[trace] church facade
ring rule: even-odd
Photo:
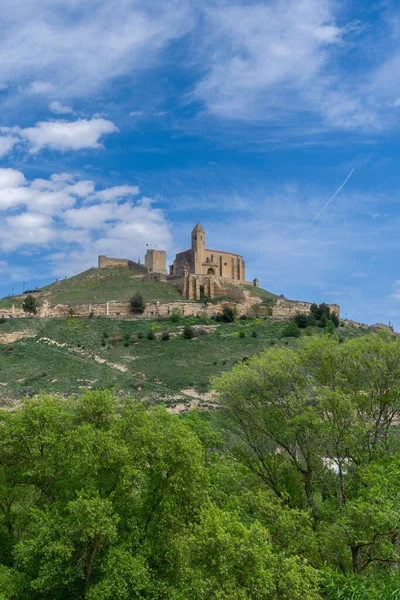
[[[239,281],[245,281],[245,263],[242,256],[229,252],[218,250],[206,249],[206,237],[204,229],[199,222],[194,228],[191,235],[191,248],[187,250],[177,253],[173,265],[170,266],[170,276],[177,277],[182,277],[187,274],[206,275],[227,278]]]

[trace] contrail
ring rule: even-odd
[[[330,198],[318,213],[308,225],[305,229],[301,235],[299,239],[304,236],[304,235],[311,227],[314,223],[328,206],[331,202],[343,188],[351,176],[354,171],[354,167],[348,175],[344,181],[336,191]]]

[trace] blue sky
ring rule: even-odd
[[[1,0],[2,34],[0,41],[0,296],[46,283],[96,265],[98,253],[142,260],[148,243],[167,250],[169,258],[189,245],[190,230],[199,219],[206,230],[207,246],[235,251],[245,256],[248,280],[257,276],[264,288],[294,299],[341,304],[342,315],[365,322],[390,321],[400,330],[400,207],[399,203],[400,61],[400,8],[395,1],[277,0],[264,1],[186,0],[153,1],[41,0]],[[354,168],[348,183],[312,224],[313,219]]]

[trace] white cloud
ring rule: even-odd
[[[139,192],[139,188],[136,186],[123,185],[121,186],[115,186],[101,191],[96,193],[96,199],[103,200],[101,201],[107,202],[126,196],[137,195]]]
[[[0,157],[2,157],[6,155],[10,152],[17,142],[18,140],[14,137],[9,135],[5,135],[0,137]]]
[[[101,118],[94,118],[90,119],[79,119],[75,121],[58,120],[38,122],[35,126],[26,128],[14,127],[0,127],[0,157],[6,155],[16,145],[26,145],[30,153],[34,154],[45,148],[62,151],[87,149],[92,148],[96,149],[103,148],[101,138],[105,135],[119,131],[112,121]]]
[[[388,294],[388,298],[392,298],[396,300],[400,300],[400,280],[398,280],[394,283],[393,287],[393,291],[389,296]]]
[[[9,168],[2,168],[0,171],[0,189],[13,188],[19,187],[25,184],[26,182],[25,178],[22,172]]]
[[[153,65],[156,58],[170,40],[180,36],[190,28],[192,21],[190,2],[179,0],[171,0],[166,3],[159,0],[150,3],[145,0],[123,0],[104,2],[96,0],[85,0],[85,2],[56,0],[24,0],[24,11],[13,0],[3,0],[2,5],[2,34],[0,42],[0,80],[12,85],[25,86],[31,92],[61,99],[86,96],[103,85],[109,85],[112,79],[128,74],[132,75]]]
[[[224,119],[281,123],[289,127],[300,114],[302,123],[314,130],[317,116],[320,125],[346,128],[381,127],[375,111],[369,104],[366,92],[366,80],[362,86],[356,73],[347,84],[346,65],[339,66],[339,60],[346,50],[346,35],[359,29],[359,25],[350,23],[341,28],[338,24],[338,14],[339,4],[334,0],[273,0],[267,3],[233,3],[214,6],[205,10],[207,19],[203,45],[200,49],[200,58],[204,75],[195,87],[192,98],[203,101],[209,113]]]
[[[73,114],[74,112],[75,111],[71,107],[67,105],[63,105],[60,101],[53,101],[49,104],[49,108],[53,113],[58,114]]]
[[[108,253],[115,256],[120,255],[135,259],[145,252],[146,243],[152,243],[167,250],[172,246],[169,226],[162,211],[154,207],[151,198],[141,198],[133,202],[131,197],[139,193],[138,186],[124,185],[97,190],[94,181],[77,179],[73,174],[63,173],[53,175],[48,179],[26,180],[22,172],[11,169],[0,169],[0,249],[3,253],[26,252],[32,249],[45,251],[57,274],[73,274],[96,263],[98,253]]]
[[[24,139],[28,141],[30,145],[30,152],[35,153],[44,148],[64,151],[69,150],[78,150],[88,148],[101,148],[100,138],[104,135],[118,131],[117,127],[109,120],[99,118],[89,120],[83,118],[73,122],[69,122],[62,120],[50,122],[39,122],[33,127],[21,129],[18,134]]]

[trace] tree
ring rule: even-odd
[[[330,318],[330,319],[333,323],[335,327],[339,327],[340,323],[340,322],[339,318],[335,312],[331,311]]]
[[[230,427],[236,434],[235,456],[282,501],[301,510],[309,507],[322,548],[319,559],[345,572],[363,573],[375,564],[389,568],[400,561],[398,543],[400,532],[400,521],[395,508],[400,497],[400,480],[397,488],[396,465],[400,459],[400,439],[393,425],[400,417],[400,406],[397,399],[400,386],[400,341],[385,335],[355,339],[341,344],[335,336],[325,336],[301,341],[298,352],[285,348],[267,350],[262,356],[251,358],[246,365],[240,364],[214,382],[222,406],[229,411]]]
[[[132,313],[139,314],[143,313],[145,310],[145,305],[146,307],[141,294],[138,290],[131,299],[130,302],[130,308]]]
[[[33,314],[37,314],[37,305],[36,300],[30,293],[25,299],[22,305],[24,312],[25,312],[31,315]]]
[[[299,328],[306,328],[309,323],[308,320],[308,316],[304,313],[297,313],[294,320],[296,324],[297,324]]]

